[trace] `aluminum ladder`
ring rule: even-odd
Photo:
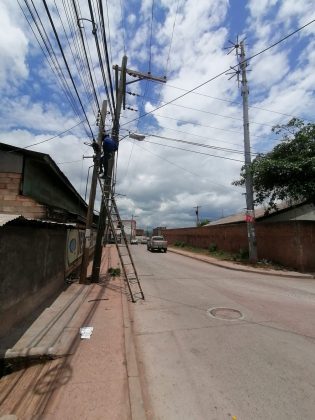
[[[128,242],[124,229],[114,197],[108,198],[101,181],[100,182],[102,190],[102,199],[105,206],[108,222],[105,234],[107,239],[109,231],[110,232],[115,242],[125,279],[132,302],[136,303],[139,299],[144,300],[144,295],[129,247]]]

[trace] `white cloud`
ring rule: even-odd
[[[28,42],[23,32],[12,20],[10,15],[10,11],[5,4],[1,4],[0,25],[1,29],[0,34],[0,60],[1,64],[0,69],[0,87],[6,92],[11,84],[18,85],[26,79],[28,75],[28,68],[26,62],[26,55],[28,51]]]

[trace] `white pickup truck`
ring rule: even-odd
[[[167,251],[167,242],[164,238],[163,236],[153,236],[148,240],[147,245],[147,250],[152,251],[156,250],[160,252],[163,251],[166,253]]]

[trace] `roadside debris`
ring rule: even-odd
[[[84,327],[80,328],[80,331],[81,339],[90,339],[91,336],[93,331],[94,327]]]

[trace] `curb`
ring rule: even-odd
[[[122,302],[125,342],[126,368],[129,390],[129,394],[131,415],[131,419],[138,420],[147,420],[146,412],[144,406],[144,402],[137,360],[135,344],[131,321],[129,303],[125,294],[122,294]],[[122,278],[120,282],[125,282]]]
[[[168,251],[193,259],[197,260],[219,267],[234,271],[239,271],[248,273],[252,273],[264,275],[269,276],[273,276],[302,279],[314,279],[315,275],[290,272],[290,271],[286,273],[270,272],[252,268],[244,268],[237,266],[232,266],[221,263],[216,260],[209,260],[208,258],[204,258],[197,255],[195,255],[170,248],[168,248]]]

